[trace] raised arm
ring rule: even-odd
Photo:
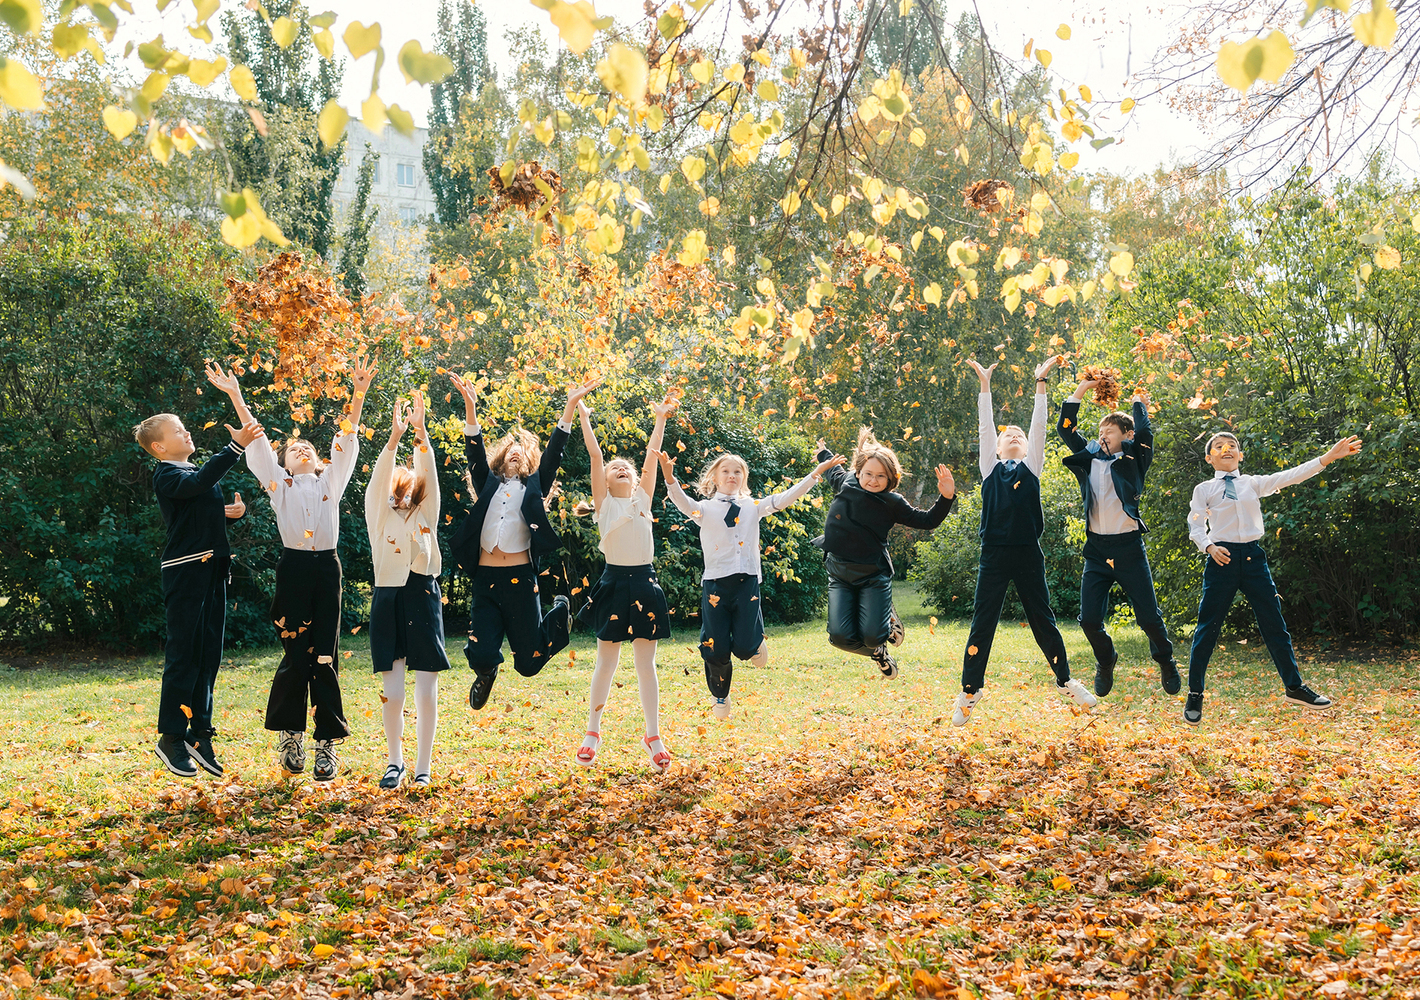
[[[1035,373],[1036,381],[1036,391],[1028,439],[1026,465],[1039,479],[1043,472],[1048,401],[1049,373],[1061,360],[1061,355],[1054,355],[1038,366]]]
[[[1097,383],[1095,380],[1085,380],[1078,385],[1075,391],[1062,405],[1060,416],[1057,425],[1057,433],[1073,453],[1087,450],[1088,442],[1078,431],[1078,420],[1080,405],[1086,393],[1094,388]]]
[[[820,462],[815,468],[797,483],[785,490],[765,498],[760,507],[761,517],[783,510],[808,493],[830,469],[846,464],[847,458],[842,455],[837,455]]]
[[[1351,436],[1340,441],[1322,455],[1298,466],[1271,474],[1250,476],[1252,484],[1259,497],[1267,496],[1319,474],[1324,467],[1340,459],[1356,455],[1361,451],[1362,443],[1359,437]]]
[[[160,464],[154,480],[155,490],[176,499],[189,499],[207,492],[233,467],[242,455],[245,448],[254,441],[262,440],[260,426],[253,421],[245,424],[239,429],[226,426],[233,439],[228,445],[216,453],[198,469],[183,468],[170,464]]]
[[[949,512],[955,497],[955,483],[951,471],[943,464],[939,464],[935,470],[940,496],[930,509],[918,509],[898,494],[892,494],[900,502],[894,507],[893,514],[896,522],[910,528],[928,530],[933,529],[940,525]]]
[[[659,463],[656,456],[661,450],[668,418],[678,405],[678,400],[668,394],[661,403],[652,405],[655,421],[652,432],[648,440],[647,452],[644,462],[640,482],[640,489],[648,496],[654,496]]]
[[[478,418],[476,406],[476,385],[451,372],[449,377],[464,399],[466,420],[464,429],[466,460],[470,476],[475,490],[481,490],[491,473],[487,461],[481,428]]]
[[[673,504],[687,517],[699,524],[702,519],[703,512],[701,506],[692,501],[684,492],[675,478],[674,467],[674,461],[665,451],[656,451],[655,455],[667,484],[667,493]]]
[[[593,378],[569,389],[568,398],[561,419],[549,438],[548,444],[543,450],[539,468],[539,478],[545,489],[550,489],[560,467],[564,449],[578,405],[584,397],[600,385],[600,378]]]
[[[1154,437],[1148,412],[1149,394],[1141,388],[1134,393],[1132,400],[1132,416],[1134,424],[1134,432],[1133,441],[1137,448],[1137,459],[1141,474],[1146,473],[1152,462]]]
[[[598,510],[607,493],[605,482],[604,458],[590,420],[590,411],[583,401],[578,401],[577,410],[580,420],[584,442],[590,458],[590,474],[592,494],[594,508]]]
[[[427,431],[426,420],[426,403],[422,392],[417,390],[413,394],[409,423],[415,434],[413,465],[416,476],[422,477],[426,485],[425,495],[418,509],[431,511],[436,520],[441,504],[437,468],[437,456]]]
[[[375,531],[393,490],[393,480],[399,443],[408,425],[403,401],[395,400],[391,418],[392,425],[389,439],[378,457],[369,479],[365,493],[365,517],[367,526],[371,532]]]
[[[205,367],[205,373],[209,383],[227,395],[233,406],[240,425],[251,423],[256,420],[244,400],[239,383],[234,370],[225,370],[217,363],[208,363]]]
[[[367,396],[369,387],[379,369],[371,365],[364,353],[359,353],[355,359],[352,370],[352,406],[348,418],[353,429],[358,432],[360,425],[363,406]]]

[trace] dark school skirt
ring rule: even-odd
[[[635,566],[606,565],[602,575],[592,587],[587,603],[577,617],[582,623],[592,627],[598,639],[610,642],[620,642],[636,639],[660,640],[670,637],[671,633],[667,600],[655,577],[653,565]]]
[[[403,587],[374,587],[372,596],[369,631],[373,670],[377,673],[392,671],[394,660],[404,658],[407,670],[442,671],[451,667],[445,650],[441,593],[436,577],[411,573]]]

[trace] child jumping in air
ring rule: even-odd
[[[427,433],[424,397],[416,390],[409,411],[401,400],[395,403],[390,436],[373,469],[365,495],[365,513],[373,562],[373,585],[369,629],[373,670],[383,678],[383,722],[388,748],[388,763],[379,787],[397,790],[407,773],[402,748],[407,671],[414,671],[417,752],[413,783],[426,788],[431,782],[432,749],[438,722],[438,673],[450,668],[444,641],[442,597],[438,582],[441,571],[441,556],[437,536],[440,496],[435,455]],[[407,428],[415,433],[411,468],[396,464],[399,443]]]
[[[898,676],[898,666],[887,644],[901,645],[905,632],[892,607],[893,566],[888,551],[888,534],[895,525],[931,530],[942,524],[955,498],[955,481],[948,467],[940,464],[934,469],[940,495],[930,509],[916,508],[896,490],[903,476],[897,453],[879,442],[868,427],[862,427],[849,465],[853,472],[835,466],[826,472],[835,495],[827,514],[824,534],[812,541],[823,550],[828,580],[828,631],[831,644],[844,651],[870,657],[887,679]],[[816,458],[828,465],[834,457],[821,438]]]
[[[278,734],[279,763],[286,773],[301,774],[305,765],[304,739],[309,706],[314,706],[315,781],[332,781],[339,771],[335,745],[349,735],[339,682],[338,651],[342,595],[342,569],[337,553],[341,500],[358,460],[360,418],[368,389],[377,370],[361,356],[354,361],[352,401],[334,436],[329,463],[321,463],[311,442],[293,438],[277,453],[263,434],[246,452],[247,466],[269,498],[283,546],[277,567],[271,615],[283,643],[283,656],[272,681],[264,727]],[[213,364],[208,371],[209,381],[228,395],[243,421],[252,420],[235,375]]]
[[[1318,710],[1329,708],[1333,701],[1309,688],[1302,680],[1288,629],[1281,613],[1281,602],[1260,541],[1265,531],[1260,499],[1316,475],[1330,463],[1359,453],[1363,445],[1357,436],[1341,440],[1321,456],[1297,467],[1268,475],[1245,475],[1238,471],[1244,456],[1235,434],[1220,431],[1209,439],[1204,458],[1215,470],[1214,477],[1196,486],[1190,503],[1189,530],[1190,538],[1206,556],[1202,595],[1190,658],[1189,690],[1184,709],[1184,722],[1197,726],[1202,720],[1206,672],[1225,618],[1240,588],[1252,609],[1260,631],[1284,685],[1286,702]]]
[[[532,433],[520,428],[503,436],[486,451],[476,408],[476,390],[472,383],[453,374],[449,375],[465,401],[465,442],[469,481],[478,499],[450,542],[457,571],[473,578],[468,639],[464,652],[475,674],[468,700],[475,711],[485,706],[503,659],[501,650],[505,634],[514,657],[514,669],[524,677],[533,677],[569,642],[569,598],[558,594],[547,617],[542,616],[538,582],[540,560],[561,548],[561,541],[547,517],[543,498],[553,486],[578,402],[601,383],[596,378],[570,388],[564,410],[543,451]]]
[[[159,706],[157,756],[169,772],[180,777],[196,777],[198,765],[218,778],[224,773],[213,746],[213,691],[221,659],[225,620],[225,597],[231,562],[226,522],[242,517],[246,509],[239,492],[228,505],[219,486],[222,478],[263,431],[248,415],[239,430],[225,424],[232,440],[199,468],[189,461],[196,448],[180,417],[166,413],[150,416],[132,429],[138,444],[157,461],[152,482],[167,534],[160,562],[166,614],[167,638]]]
[[[791,505],[810,491],[828,469],[844,464],[846,460],[841,454],[823,462],[794,486],[763,499],[754,499],[748,490],[749,469],[742,457],[726,453],[709,462],[695,486],[704,499],[699,502],[691,501],[674,478],[674,461],[663,451],[657,453],[671,500],[680,511],[699,526],[705,566],[702,583],[701,630],[700,650],[712,699],[712,713],[719,719],[728,719],[731,712],[732,655],[762,668],[769,661],[760,598],[761,568],[759,534],[760,520]]]
[[[671,636],[667,599],[655,576],[651,504],[657,477],[657,454],[661,447],[667,419],[678,403],[669,397],[652,407],[656,420],[647,444],[647,454],[639,477],[630,461],[619,457],[605,463],[585,403],[578,404],[583,437],[591,462],[591,511],[595,511],[601,550],[607,560],[604,572],[592,589],[583,616],[591,618],[597,638],[596,663],[592,674],[586,735],[574,758],[584,767],[593,764],[601,743],[600,725],[624,641],[631,641],[645,725],[643,742],[655,768],[663,772],[672,760],[659,735],[659,695],[655,659],[658,640]]]
[[[1148,638],[1152,658],[1159,664],[1162,689],[1169,695],[1177,694],[1181,684],[1172,644],[1159,607],[1144,542],[1145,528],[1138,507],[1153,454],[1153,433],[1148,414],[1148,397],[1142,390],[1134,393],[1132,415],[1117,411],[1106,414],[1098,424],[1098,439],[1087,441],[1079,431],[1079,409],[1085,394],[1098,383],[1085,379],[1062,405],[1057,431],[1072,453],[1062,461],[1079,481],[1087,527],[1081,590],[1081,626],[1097,660],[1093,693],[1102,698],[1112,691],[1118,654],[1105,626],[1110,590],[1116,582],[1125,590],[1140,628]]]
[[[1055,355],[1036,368],[1036,393],[1029,434],[1017,425],[1008,425],[997,435],[990,381],[996,365],[984,368],[973,359],[967,360],[979,377],[978,409],[980,441],[979,465],[982,476],[981,549],[972,623],[963,662],[962,689],[956,702],[952,724],[964,727],[984,693],[985,671],[1000,618],[1007,586],[1013,582],[1035,639],[1054,674],[1058,689],[1086,710],[1098,704],[1095,696],[1071,676],[1064,642],[1051,608],[1043,554],[1039,542],[1044,526],[1040,478],[1043,470],[1048,404],[1048,374],[1061,359]]]

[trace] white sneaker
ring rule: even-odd
[[[769,652],[767,644],[767,640],[762,640],[761,644],[755,654],[750,658],[749,662],[756,668],[762,668],[767,665],[769,658]]]
[[[954,726],[959,727],[965,726],[969,721],[973,709],[985,696],[984,688],[972,693],[961,691],[957,697],[952,720]]]
[[[1087,710],[1091,709],[1098,704],[1098,698],[1080,682],[1072,678],[1063,685],[1058,685],[1057,690],[1063,693],[1078,705]]]
[[[731,710],[731,700],[728,695],[722,698],[714,698],[712,704],[712,711],[716,718],[722,720],[726,720],[730,718]]]

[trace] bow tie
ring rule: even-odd
[[[1018,460],[1003,460],[1002,464],[1008,474],[1015,471],[1019,464]]]
[[[1118,459],[1121,456],[1113,454],[1107,454],[1101,451],[1096,453],[1096,458],[1102,461],[1108,462],[1112,462]]]

